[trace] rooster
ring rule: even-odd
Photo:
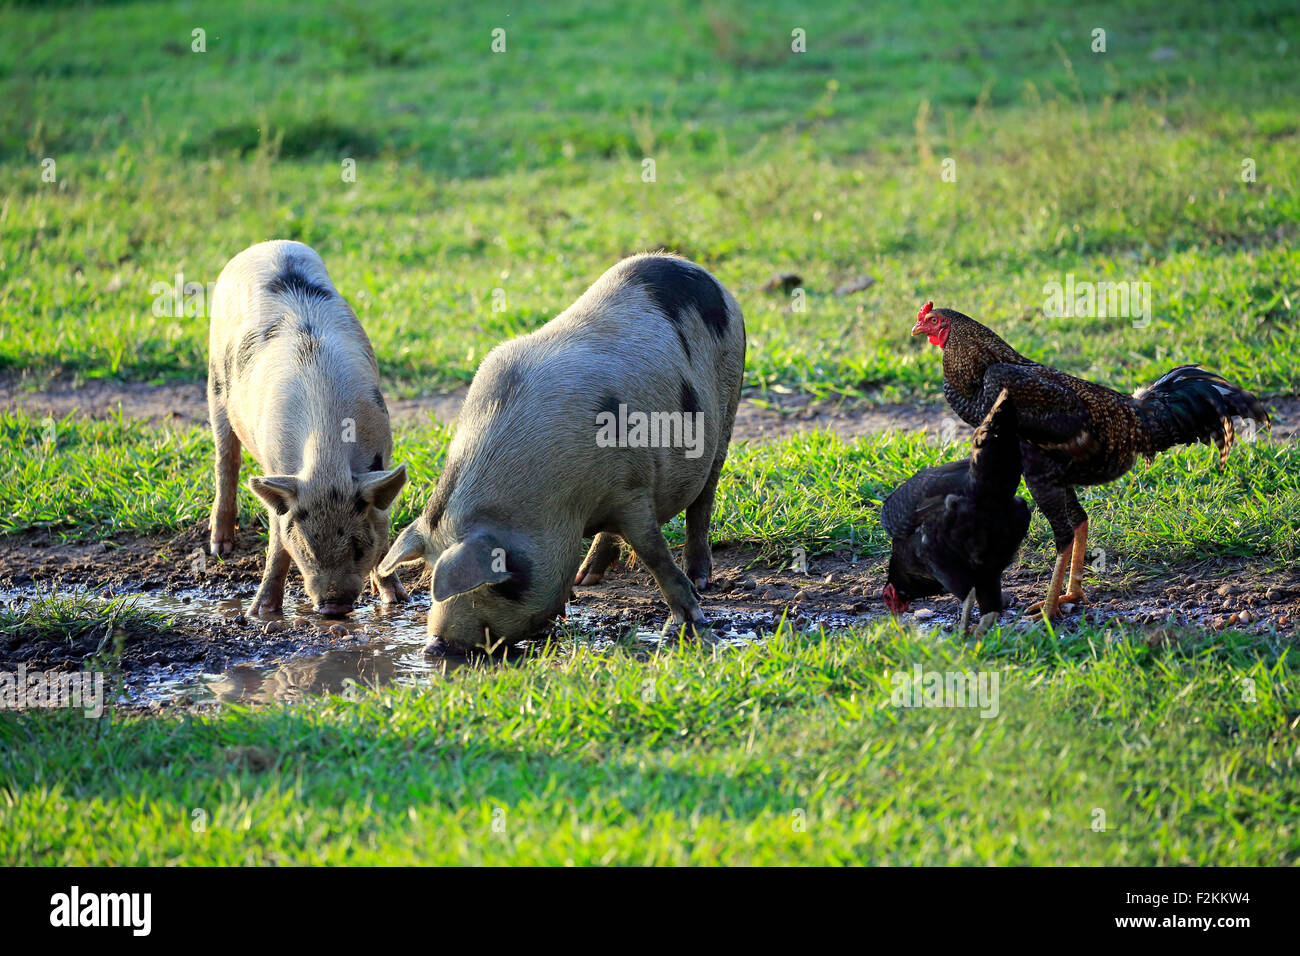
[[[973,436],[971,458],[922,470],[897,488],[882,504],[882,524],[893,540],[887,580],[882,596],[888,609],[896,615],[906,611],[912,599],[947,592],[964,599],[959,633],[966,632],[972,599],[978,600],[980,610],[985,616],[1002,611],[1001,574],[1013,559],[1027,531],[1031,516],[1024,500],[1016,496],[1021,476],[1021,454],[1014,401],[1004,389]]]
[[[1022,446],[1024,477],[1031,495],[1050,523],[1058,556],[1045,600],[1028,609],[1052,617],[1059,616],[1061,604],[1085,604],[1081,579],[1087,549],[1088,521],[1073,488],[1112,482],[1131,470],[1139,456],[1148,460],[1171,446],[1200,442],[1216,444],[1223,464],[1235,437],[1233,416],[1268,425],[1270,419],[1262,403],[1253,395],[1196,364],[1176,367],[1131,397],[1027,359],[982,324],[956,310],[936,309],[928,301],[918,314],[912,335],[923,334],[943,351],[944,394],[956,414],[971,425],[979,423],[1004,389],[1014,400]],[[1062,593],[1068,565],[1068,588]]]

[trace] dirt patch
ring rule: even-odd
[[[737,441],[764,441],[786,437],[799,431],[818,429],[832,430],[846,440],[896,430],[941,434],[946,420],[958,424],[945,405],[929,403],[872,404],[860,400],[820,401],[805,393],[789,393],[747,394],[739,407],[733,438]],[[207,426],[206,386],[202,382],[157,385],[96,380],[81,382],[56,382],[34,391],[21,377],[0,378],[0,407],[20,409],[31,415],[60,418],[73,414],[98,420],[119,414],[156,425]],[[388,401],[393,424],[418,424],[433,419],[448,425],[456,419],[467,388],[437,395]],[[1265,400],[1274,417],[1272,436],[1277,441],[1291,441],[1300,433],[1300,397],[1279,397]]]
[[[868,404],[860,401],[846,402],[817,401],[802,393],[747,396],[738,407],[733,436],[735,441],[758,442],[784,438],[801,431],[832,430],[845,440],[892,431],[921,431],[938,435],[944,426],[944,418],[953,418],[946,407],[940,405],[895,403],[885,404]]]
[[[12,378],[0,379],[0,407],[22,410],[31,415],[61,419],[71,414],[97,420],[119,415],[157,425],[208,426],[208,412],[205,383],[144,384],[97,380],[74,383],[55,383],[35,391],[25,388],[22,379]],[[452,392],[416,399],[393,399],[388,401],[390,416],[395,424],[423,423],[431,417],[445,423],[453,422],[467,390],[463,388]]]
[[[64,544],[44,530],[0,538],[0,587],[25,587],[90,589],[107,598],[123,593],[178,592],[198,588],[214,600],[234,598],[253,591],[260,580],[266,545],[265,535],[254,528],[238,529],[234,553],[222,561],[207,555],[208,533],[206,521],[173,536],[130,537],[124,536],[91,543]]]
[[[89,634],[77,642],[25,640],[21,634],[0,643],[0,669],[75,669],[100,661],[107,645],[121,648],[112,666],[131,678],[147,671],[149,682],[222,671],[242,662],[279,665],[311,655],[366,647],[385,636],[384,615],[400,616],[408,642],[421,639],[428,582],[407,581],[417,599],[414,606],[381,612],[373,597],[345,622],[327,620],[305,610],[273,621],[248,620],[242,613],[260,578],[264,541],[255,531],[241,531],[232,560],[200,559],[207,529],[200,524],[178,535],[63,546],[42,533],[0,539],[0,591],[9,591],[18,606],[36,592],[84,590],[106,598],[131,594],[163,595],[176,609],[193,601],[199,612],[178,614],[174,626],[163,632],[126,630],[106,643],[102,634]],[[1230,627],[1251,632],[1293,634],[1300,611],[1300,569],[1280,568],[1260,559],[1228,558],[1184,563],[1171,568],[1102,576],[1087,588],[1091,605],[1068,615],[1061,629],[1067,633],[1083,618],[1100,624],[1115,619],[1155,628],[1180,627],[1214,630]],[[807,572],[772,562],[751,549],[719,547],[715,553],[715,577],[701,604],[719,632],[746,640],[772,631],[783,620],[796,627],[846,627],[888,616],[880,597],[886,560],[832,553],[810,559]],[[568,620],[554,631],[561,636],[567,626],[599,639],[618,640],[660,627],[667,611],[649,572],[623,559],[598,586],[575,589]],[[1011,622],[1047,587],[1048,563],[1046,555],[1027,555],[1007,576],[1003,585],[1013,603],[1002,619]],[[950,596],[914,602],[903,623],[950,626],[960,605]],[[296,571],[290,574],[290,602],[298,590]],[[297,674],[291,682],[300,688],[308,678]]]

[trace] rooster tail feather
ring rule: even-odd
[[[1197,365],[1184,365],[1171,370],[1150,386],[1138,390],[1133,396],[1145,423],[1150,442],[1149,456],[1176,445],[1201,442],[1218,446],[1221,460],[1225,460],[1235,437],[1232,418],[1242,418],[1267,426],[1269,422],[1268,412],[1258,398],[1214,373]]]

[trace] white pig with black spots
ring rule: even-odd
[[[251,478],[249,484],[269,510],[269,542],[264,576],[248,612],[256,615],[281,614],[287,573],[291,558],[302,574],[305,590],[319,613],[337,615],[351,611],[369,577],[386,602],[408,599],[396,577],[373,572],[389,543],[389,509],[406,479],[405,466],[392,467],[392,436],[373,349],[353,311],[334,286],[320,256],[310,247],[294,241],[269,241],[247,248],[228,263],[215,286],[210,328],[209,413],[216,446],[215,493],[210,526],[210,552],[221,557],[233,549],[241,447],[247,448],[265,474]]]
[[[378,569],[388,575],[413,560],[432,568],[432,604],[428,619],[429,650],[493,647],[538,635],[562,612],[574,584],[595,584],[619,553],[621,537],[653,575],[670,609],[668,629],[696,629],[706,623],[696,595],[707,587],[712,571],[709,527],[717,483],[727,452],[742,384],[746,335],[741,310],[729,292],[701,266],[671,254],[646,254],[625,259],[606,272],[575,303],[537,331],[498,346],[481,363],[466,397],[442,474],[420,517],[401,533]],[[686,515],[685,571],[675,564],[661,527],[684,510]],[[586,537],[594,538],[584,560],[582,548]]]

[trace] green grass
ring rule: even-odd
[[[93,632],[102,631],[105,643],[118,628],[127,628],[136,633],[143,631],[163,631],[172,625],[173,619],[166,615],[138,607],[138,597],[123,596],[105,600],[93,597],[85,592],[62,594],[52,592],[47,595],[40,595],[18,607],[0,610],[0,641],[18,638],[35,641],[65,641],[70,644]]]
[[[176,532],[206,521],[211,502],[211,439],[205,429],[158,429],[125,420],[39,420],[18,412],[0,412],[0,534],[43,528],[70,540],[90,540],[114,535]],[[1092,547],[1105,549],[1112,570],[1214,556],[1255,555],[1280,564],[1300,557],[1300,446],[1262,441],[1237,444],[1221,469],[1214,449],[1201,445],[1166,453],[1109,486],[1079,490],[1092,519]],[[808,433],[772,443],[734,446],[720,484],[714,519],[714,540],[752,546],[774,557],[800,545],[810,553],[829,548],[882,556],[890,546],[877,515],[884,496],[920,468],[969,455],[969,444],[936,445],[915,434],[888,433],[847,443],[831,433]],[[423,507],[436,484],[450,432],[440,425],[398,430],[395,456],[408,464],[410,479],[393,511],[394,528],[405,526]],[[264,509],[243,483],[240,490],[240,525],[264,523]],[[1036,512],[1029,535],[1029,550],[1050,550],[1050,530]],[[680,516],[667,526],[669,538],[680,543],[685,527]],[[245,477],[256,469],[247,459]]]
[[[298,238],[317,246],[368,328],[385,374],[400,392],[427,392],[467,381],[489,347],[550,319],[622,254],[665,245],[705,263],[737,293],[748,317],[750,384],[886,397],[938,394],[938,355],[906,335],[918,306],[928,298],[985,319],[1028,355],[1127,389],[1148,382],[1177,362],[1201,361],[1252,390],[1295,393],[1300,202],[1300,95],[1283,38],[1300,34],[1300,15],[1284,1],[1218,7],[1147,2],[1081,10],[1021,0],[991,10],[938,2],[815,10],[773,2],[628,6],[565,0],[538,11],[441,15],[393,0],[364,15],[300,4],[247,4],[209,15],[155,3],[0,12],[0,175],[0,371],[97,377],[198,379],[206,373],[206,320],[193,300],[178,315],[154,315],[157,290],[176,281],[210,283],[235,252],[264,237]],[[1141,330],[1123,318],[1045,318],[1043,285],[1066,278],[1151,282],[1154,321]],[[757,287],[776,270],[798,271],[808,292],[806,312]],[[841,299],[831,289],[866,272],[879,280],[871,290]],[[491,28],[508,28],[507,53],[489,52]],[[190,53],[190,30],[208,29],[208,53]],[[789,53],[793,28],[807,31],[808,53]],[[1091,53],[1091,30],[1108,29],[1107,53]],[[656,159],[657,182],[641,182],[643,157]],[[341,158],[357,160],[356,183],[342,181]],[[58,182],[42,182],[40,162],[55,159]],[[941,181],[944,158],[956,160],[957,182]],[[1256,182],[1241,181],[1242,159],[1256,162]],[[491,311],[496,288],[506,291],[506,312]]]
[[[465,668],[423,686],[321,700],[293,707],[227,708],[213,715],[148,718],[118,713],[97,721],[68,714],[0,715],[0,859],[17,864],[572,863],[917,863],[1246,865],[1300,863],[1297,671],[1294,656],[1273,642],[1231,633],[1155,651],[1140,633],[1085,628],[1064,643],[1041,627],[1024,635],[995,630],[970,648],[883,624],[861,632],[780,634],[760,646],[714,653],[688,644],[642,659],[621,648],[565,647],[512,666]],[[998,716],[985,720],[971,709],[901,709],[892,703],[894,673],[974,671],[999,675]]]

